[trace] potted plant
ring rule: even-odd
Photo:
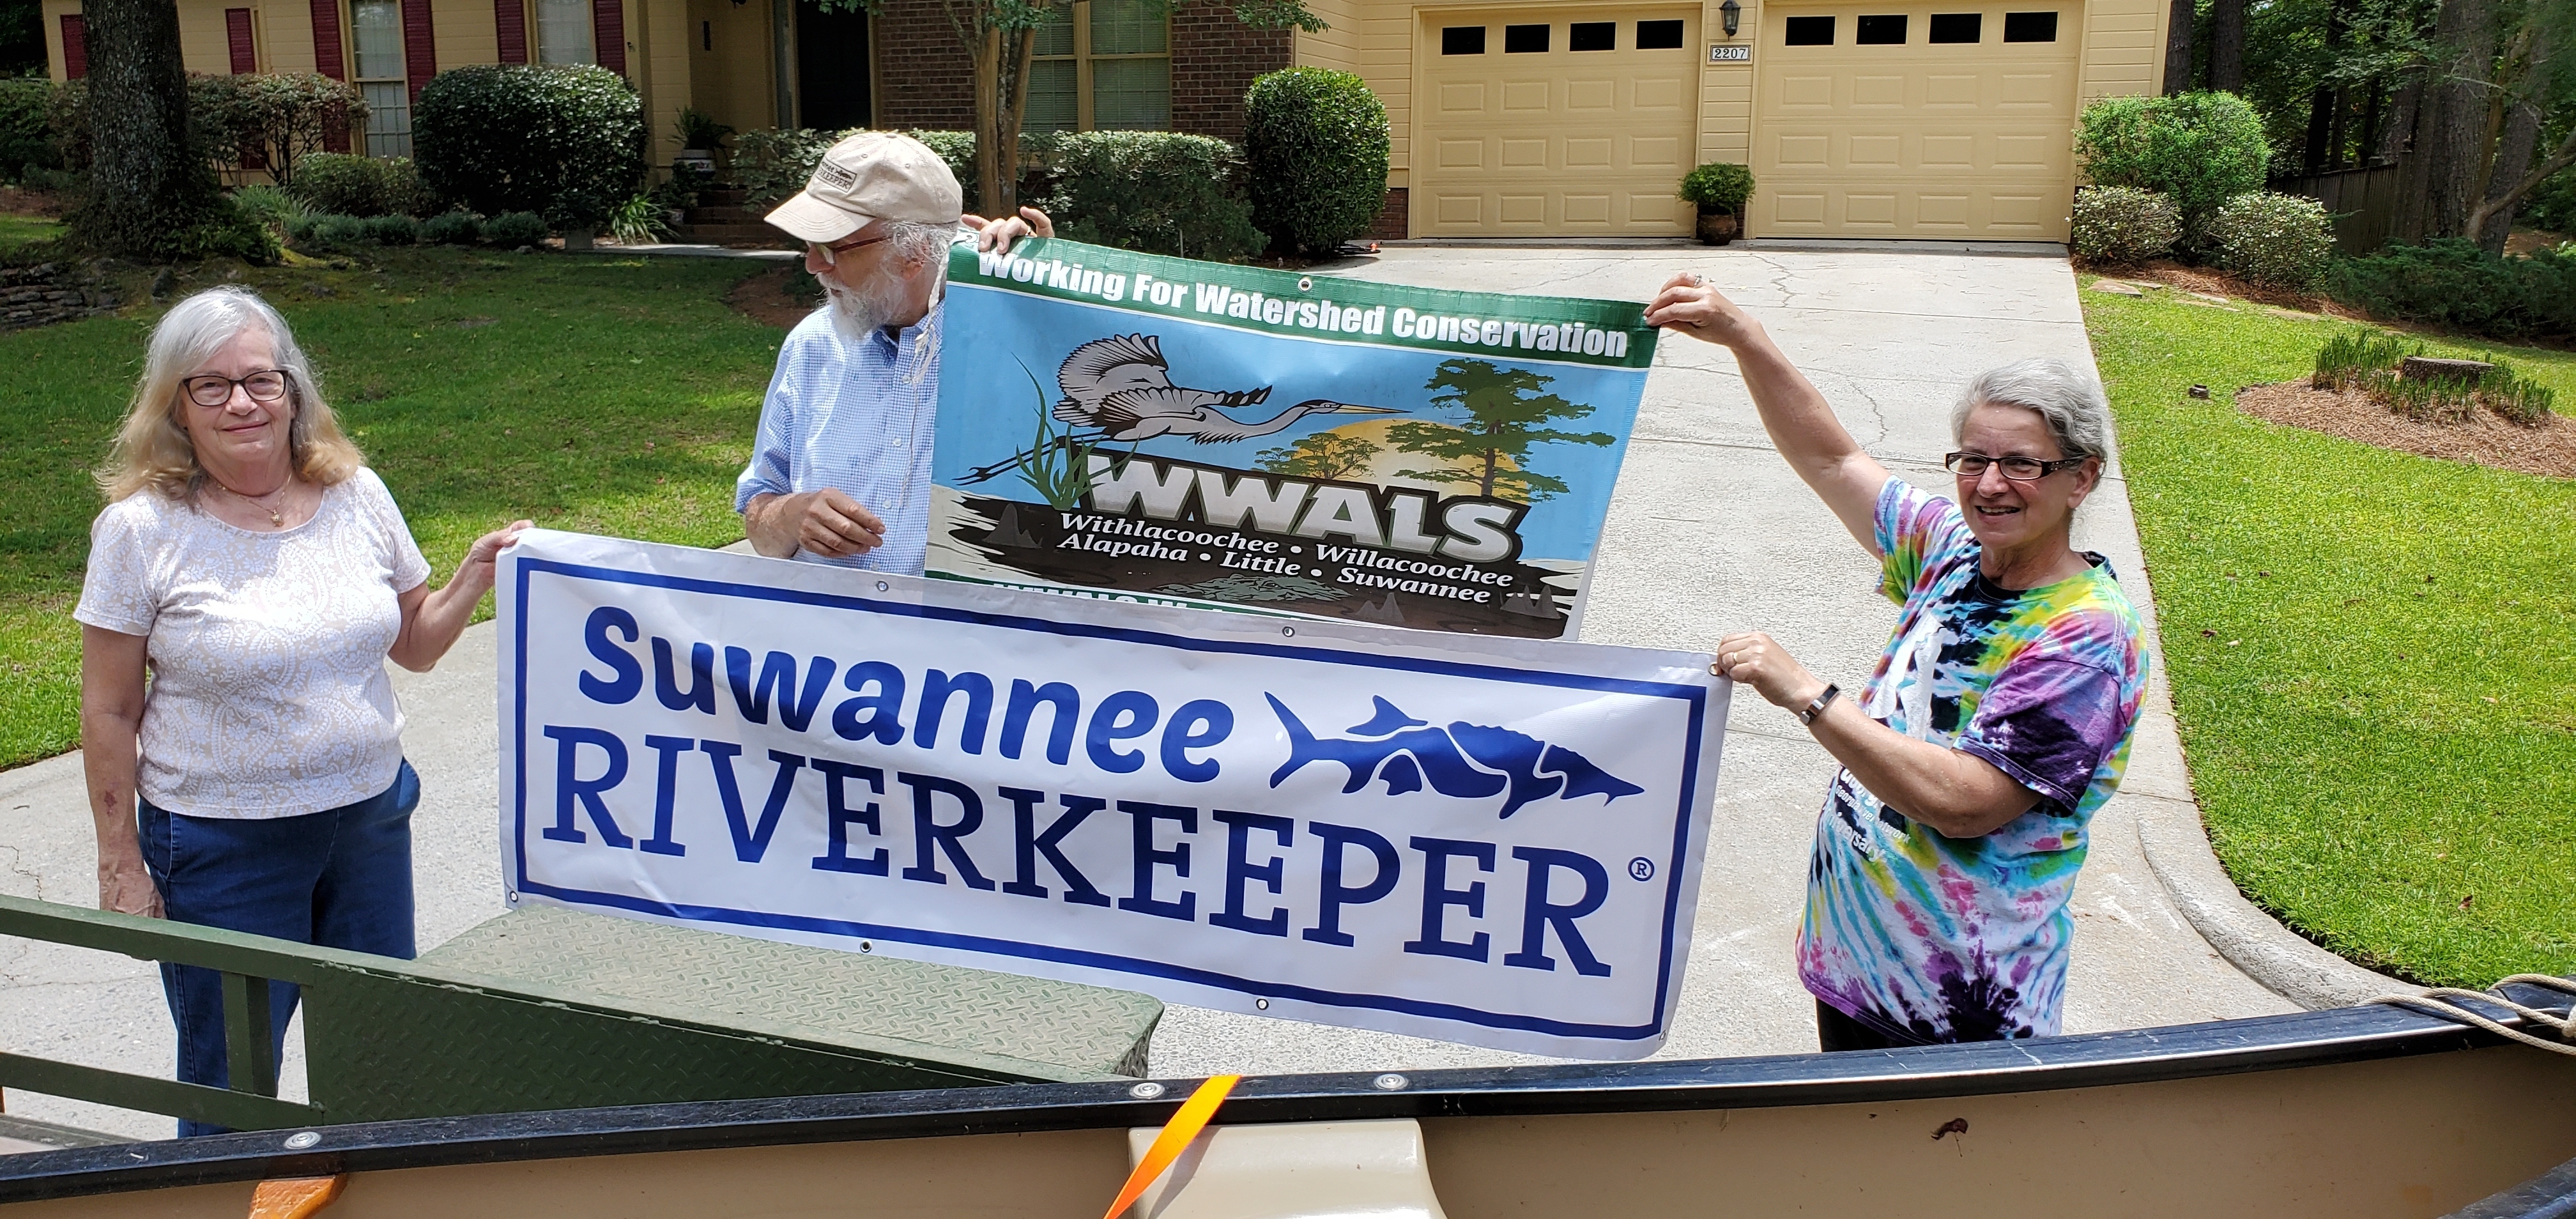
[[[710,175],[716,170],[715,156],[725,138],[735,132],[731,127],[718,123],[710,115],[688,106],[679,112],[675,120],[675,133],[682,147],[673,162],[675,168],[685,165]]]
[[[1723,246],[1741,233],[1741,211],[1756,186],[1750,169],[1740,164],[1717,162],[1699,165],[1682,179],[1679,194],[1697,206],[1696,234],[1703,243]]]

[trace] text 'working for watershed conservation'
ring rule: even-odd
[[[959,245],[952,254],[938,422],[930,575],[1112,598],[1528,638],[1574,638],[1596,545],[1651,362],[1655,335],[1636,303],[1445,291],[1137,254],[1058,240],[1032,240],[1001,256]]]

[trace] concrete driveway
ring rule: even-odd
[[[1921,252],[1672,248],[1501,249],[1401,248],[1343,272],[1354,277],[1453,288],[1645,300],[1675,270],[1693,270],[1754,311],[1865,444],[1902,476],[1941,486],[1949,404],[1976,371],[2018,358],[2047,355],[2090,366],[2072,275],[2062,258]],[[1726,352],[1693,341],[1669,339],[1661,347],[1604,539],[1584,638],[1596,642],[1701,649],[1732,629],[1767,629],[1819,673],[1849,685],[1866,679],[1895,615],[1874,592],[1876,565],[1773,453]],[[1662,1057],[1730,1056],[1812,1050],[1812,1009],[1791,960],[1810,832],[1833,763],[1788,714],[1745,698],[1731,725],[1683,1003]],[[2065,1017],[2069,1033],[2296,1011],[2223,960],[2182,918],[2140,851],[2136,815],[2140,801],[2190,799],[2159,679],[2124,794],[2098,815],[2075,901],[2078,928]],[[435,674],[396,674],[410,719],[406,745],[426,784],[417,823],[421,946],[427,948],[501,911],[495,848],[492,632],[477,627]],[[149,1073],[170,1070],[169,1027],[150,971],[126,959],[0,940],[0,1037],[7,1047]],[[1417,1068],[1540,1061],[1499,1051],[1176,1007],[1154,1039],[1153,1066],[1158,1075]],[[0,891],[78,904],[95,901],[78,757],[65,757],[0,775]],[[2078,544],[2108,554],[2141,607],[2152,604],[2118,464],[2078,522]],[[151,1138],[167,1135],[167,1121],[12,1092],[10,1112]],[[301,1088],[300,1061],[289,1061],[288,1088]]]

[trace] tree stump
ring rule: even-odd
[[[2490,363],[2472,360],[2415,356],[2405,356],[2401,362],[2400,375],[2402,379],[2423,381],[2444,380],[2480,381],[2495,367]]]

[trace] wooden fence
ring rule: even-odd
[[[2388,242],[2395,223],[2402,162],[2393,161],[2374,166],[2278,180],[2271,187],[2278,192],[2316,197],[2334,217],[2333,225],[2339,253],[2362,255]]]

